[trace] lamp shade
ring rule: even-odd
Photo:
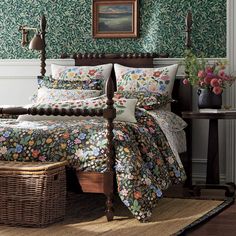
[[[29,49],[38,50],[43,50],[43,41],[39,33],[37,33],[30,42],[29,47]]]

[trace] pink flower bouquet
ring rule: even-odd
[[[226,61],[217,61],[212,65],[208,64],[210,63],[204,59],[198,59],[191,51],[187,51],[186,56],[184,59],[184,63],[187,76],[187,78],[183,80],[183,83],[187,85],[187,84],[191,84],[191,85],[199,88],[200,89],[208,89],[217,95],[221,94],[223,91],[227,86],[231,86],[234,81],[236,77],[226,73],[225,71],[226,65]]]

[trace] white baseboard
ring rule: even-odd
[[[206,180],[206,175],[195,173],[193,173],[192,178],[193,184],[197,182],[205,182]],[[226,181],[226,176],[225,174],[221,174],[220,177],[220,181],[221,183],[225,183]]]

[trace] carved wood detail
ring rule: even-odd
[[[46,72],[46,43],[45,39],[46,31],[46,26],[47,24],[46,17],[43,15],[40,22],[41,33],[41,37],[43,42],[43,48],[41,52],[41,75],[44,76]]]
[[[49,115],[58,116],[103,116],[104,110],[102,109],[69,109],[45,108],[38,108],[34,107],[28,108],[18,107],[14,107],[4,108],[0,107],[0,114],[15,115],[21,115],[25,114],[34,115],[40,115],[40,116],[44,115],[51,116]]]
[[[192,23],[192,13],[190,10],[187,14],[185,21],[186,27],[186,31],[185,29],[186,35],[186,40],[185,45],[187,49],[190,49],[192,45],[191,39]]]

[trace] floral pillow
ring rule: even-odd
[[[33,104],[33,107],[38,108],[43,108],[48,109],[46,108],[69,109],[79,109],[77,108],[84,109],[103,109],[107,107],[106,103],[107,99],[105,96],[101,96],[96,98],[91,98],[83,100],[75,100],[65,101],[54,103],[41,103]],[[137,99],[127,99],[124,98],[120,99],[114,99],[114,106],[116,109],[116,118],[115,120],[123,121],[136,123],[137,122],[135,116],[135,109],[137,101]],[[30,121],[32,117],[32,120],[35,120],[34,116],[27,116],[27,120]],[[40,121],[40,116],[39,119]]]
[[[136,106],[139,107],[143,108],[147,110],[153,110],[165,107],[165,106],[173,101],[168,95],[169,94],[150,93],[148,92],[138,92],[122,91],[118,91],[117,93],[116,91],[114,97],[118,99],[123,98],[129,99],[132,98],[134,99],[135,97],[138,101]]]
[[[178,66],[177,64],[165,67],[157,68],[138,68],[126,67],[115,63],[114,67],[117,81],[117,91],[129,91],[136,92],[140,91],[164,94],[168,94],[170,98],[172,93],[175,78],[177,71]]]
[[[38,76],[38,88],[47,87],[45,88],[52,89],[70,89],[89,90],[103,90],[103,87],[104,81],[99,79],[87,80],[76,80],[72,81],[64,80],[58,80],[51,77],[53,76]]]
[[[45,87],[41,87],[43,88],[38,89],[38,93],[36,102],[39,103],[55,103],[70,100],[84,100],[84,99],[96,97],[101,95],[102,91],[100,90],[89,90],[69,89],[49,89]]]
[[[112,68],[114,66],[110,63],[108,64],[101,65],[95,66],[64,66],[52,64],[51,66],[52,78],[56,80],[73,81],[98,81],[102,81],[103,84],[105,84],[105,81],[110,77]]]

